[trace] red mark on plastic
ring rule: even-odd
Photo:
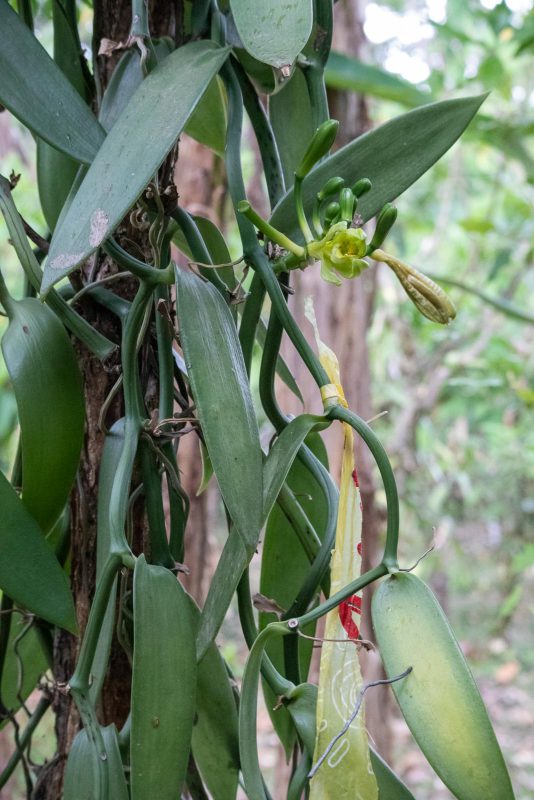
[[[361,598],[355,594],[348,598],[340,604],[339,609],[340,622],[350,638],[356,640],[359,636],[359,628],[353,618],[353,613],[361,615]]]

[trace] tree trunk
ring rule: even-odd
[[[98,475],[104,440],[104,435],[99,426],[101,408],[120,372],[120,355],[118,351],[103,364],[78,343],[76,347],[84,382],[86,418],[85,436],[76,486],[71,496],[71,583],[80,634],[84,632],[95,587],[96,559],[96,530]],[[69,693],[64,689],[73,673],[81,639],[59,630],[54,643],[54,676],[56,688],[53,701],[57,747],[56,756],[41,769],[33,794],[34,800],[57,800],[61,797],[66,759],[75,735],[80,727],[79,715]],[[106,56],[98,55],[101,39],[106,38],[118,42],[126,42],[131,24],[131,0],[94,0],[93,48],[95,76],[103,92],[121,52]],[[99,711],[102,724],[114,723],[120,728],[129,713],[131,673],[127,655],[114,639]],[[150,2],[151,33],[155,36],[167,35],[179,39],[181,31],[180,16],[183,0],[172,3],[157,3]],[[77,308],[98,330],[114,341],[120,342],[120,331],[115,317],[95,304],[86,296]],[[93,280],[116,271],[109,257],[97,256],[82,268],[86,277],[91,273]],[[134,543],[143,541],[145,526],[144,510],[134,509]],[[125,222],[117,233],[118,238],[127,230],[129,238],[146,247],[148,243],[147,234],[132,228]],[[113,401],[107,413],[108,424],[122,416],[122,400],[120,394]],[[132,298],[136,286],[122,281],[115,290],[128,299]],[[165,175],[172,175],[175,158],[173,153],[159,173],[165,189]]]

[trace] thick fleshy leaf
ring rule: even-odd
[[[197,699],[192,739],[192,753],[198,768],[213,800],[235,800],[238,784],[239,761],[238,724],[237,708],[227,668],[216,644],[212,643],[208,648],[206,654],[198,664]],[[198,619],[200,614],[195,604],[191,601],[194,617]]]
[[[329,88],[352,91],[400,103],[411,108],[431,101],[430,92],[420,90],[413,84],[394,74],[373,65],[366,64],[359,60],[338,52],[330,52],[325,72],[325,81]]]
[[[186,775],[194,719],[197,676],[195,649],[196,624],[191,611],[189,598],[174,575],[163,567],[148,565],[143,554],[137,559],[134,576],[134,648],[132,686],[130,755],[131,767],[131,800],[175,800]]]
[[[45,219],[51,231],[53,231],[64,203],[75,179],[80,164],[41,139],[37,139],[37,176],[40,202]],[[65,76],[83,99],[86,100],[86,84],[84,70],[82,66],[82,53],[74,20],[70,19],[60,0],[53,0],[54,52],[54,60]]]
[[[43,536],[39,527],[22,502],[14,489],[1,472],[0,475],[0,505],[2,512],[0,519],[0,588],[18,604],[51,623],[75,632],[76,624],[74,608],[67,578],[52,550]]]
[[[372,182],[372,189],[362,197],[358,205],[358,211],[364,221],[373,217],[384,205],[398,197],[437,161],[450,148],[463,132],[487,96],[483,95],[443,101],[423,106],[396,118],[369,132],[342,148],[315,168],[304,181],[303,188],[304,205],[307,213],[311,213],[315,195],[330,177],[342,176],[350,186],[360,178],[369,178]],[[303,238],[298,225],[292,191],[285,195],[275,209],[271,219],[273,225],[291,237],[299,240]]]
[[[94,747],[90,741],[85,730],[81,730],[76,736],[72,744],[66,765],[63,796],[63,800],[95,800],[99,795],[98,770],[95,760]],[[119,749],[117,732],[114,724],[101,729],[106,755],[106,766],[108,773],[108,798],[115,800],[128,800],[129,796],[126,780]]]
[[[211,80],[220,68],[228,54],[228,48],[221,48],[209,41],[197,41],[185,45],[172,53],[150,73],[137,90],[112,128],[87,173],[67,213],[60,221],[53,237],[45,269],[42,291],[47,289],[83,261],[110,235],[149,182],[169,152]],[[183,81],[186,73],[189,80]]]
[[[254,58],[278,68],[292,64],[307,42],[311,32],[313,23],[313,13],[312,0],[265,0],[260,4],[252,0],[230,0],[230,5],[237,30],[245,48]]]
[[[31,130],[54,147],[77,161],[90,164],[104,139],[105,133],[88,107],[66,77],[6,0],[0,0],[0,74],[2,78],[0,85],[0,102]]]
[[[313,123],[313,117],[307,84],[303,71],[297,66],[291,78],[280,91],[269,98],[269,117],[277,145],[283,169],[286,188],[290,188],[293,184],[295,171],[315,131]]]
[[[228,307],[221,295],[214,287],[189,272],[176,270],[177,298],[177,313],[180,337],[189,381],[207,448],[227,509],[249,553],[253,553],[257,544],[262,520],[262,452],[252,398],[235,325]]]
[[[23,473],[22,490],[23,502],[44,532],[48,531],[58,518],[68,498],[76,473],[82,444],[84,427],[84,407],[81,379],[72,346],[65,330],[53,312],[36,299],[28,298],[10,303],[10,323],[2,341],[2,350],[16,396],[21,432]]]
[[[205,93],[184,129],[186,133],[200,143],[208,147],[219,156],[224,157],[226,138],[227,115],[224,85],[217,75],[210,83]]]
[[[141,64],[141,55],[139,50],[137,48],[127,50],[118,63],[114,70],[109,83],[104,93],[99,113],[99,121],[107,132],[111,129],[143,81],[145,76]],[[173,51],[172,41],[166,38],[153,42],[156,58],[159,64]]]

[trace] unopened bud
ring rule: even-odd
[[[396,220],[397,216],[397,211],[396,207],[389,203],[383,207],[378,216],[374,233],[368,248],[368,254],[381,247],[385,239]]]
[[[296,179],[301,180],[308,174],[316,163],[328,153],[336,137],[339,125],[338,120],[327,120],[317,129],[295,173]]]

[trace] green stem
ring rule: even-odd
[[[305,214],[303,202],[302,191],[303,178],[295,175],[294,186],[294,199],[298,222],[304,237],[306,243],[313,241],[314,237],[310,228]]]
[[[260,277],[257,273],[254,273],[251,284],[249,294],[245,303],[239,330],[239,338],[247,373],[250,377],[250,372],[256,332],[265,296],[265,289]]]
[[[23,755],[24,751],[30,744],[33,733],[47,710],[51,704],[51,700],[47,697],[41,697],[22,734],[19,738],[18,747],[12,755],[0,775],[0,789],[4,787],[7,782],[12,775]]]
[[[281,247],[289,251],[298,258],[302,260],[306,259],[306,252],[304,248],[294,242],[263,219],[247,200],[243,200],[238,203],[237,208],[238,213],[242,214],[253,223],[255,227],[263,233],[271,241],[277,244]]]
[[[194,260],[200,264],[213,264],[212,259],[198,228],[192,216],[181,207],[177,207],[172,213],[172,217],[179,226],[186,240]],[[199,266],[199,273],[216,287],[227,301],[228,288],[217,273],[217,270]]]
[[[128,270],[140,280],[144,281],[148,285],[153,286],[158,284],[171,285],[174,283],[174,267],[172,263],[163,269],[158,269],[136,258],[123,249],[111,236],[102,246],[106,253],[117,263],[124,268]]]
[[[360,591],[366,586],[378,579],[386,575],[389,571],[387,566],[383,562],[357,578],[335,594],[307,613],[297,618],[298,622],[298,628],[302,629],[307,625],[318,620],[322,616],[327,613],[349,597]],[[289,632],[292,632],[290,627]]]

